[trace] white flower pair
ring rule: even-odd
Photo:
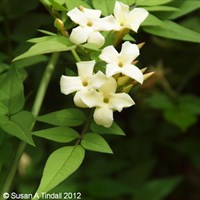
[[[94,74],[95,61],[86,61],[77,63],[78,73],[77,77],[66,76],[62,75],[60,83],[61,87],[61,92],[67,95],[71,93],[76,92],[74,99],[75,104],[79,107],[96,107],[95,111],[93,116],[96,123],[103,126],[108,127],[112,126],[113,118],[113,111],[117,110],[117,111],[121,112],[124,107],[129,107],[135,104],[134,102],[128,94],[124,93],[116,93],[117,87],[117,82],[112,76],[119,73],[123,74],[135,80],[140,83],[144,82],[143,81],[143,74],[137,67],[132,64],[133,60],[139,55],[139,51],[138,46],[129,42],[125,42],[122,46],[121,52],[119,54],[113,46],[109,46],[103,49],[99,57],[107,63],[106,68],[106,74],[104,74],[100,71]]]
[[[100,47],[104,44],[105,40],[103,36],[101,35],[100,31],[120,31],[126,28],[135,31],[136,33],[140,25],[145,19],[148,15],[148,13],[145,9],[141,8],[134,8],[133,10],[129,11],[129,6],[117,1],[116,1],[114,9],[114,16],[112,15],[107,16],[103,18],[100,18],[101,14],[100,10],[89,9],[81,7],[79,8],[81,9],[75,8],[67,13],[71,20],[78,24],[79,26],[73,29],[70,35],[70,39],[73,43],[78,44],[82,44],[86,42],[95,44],[99,47]]]

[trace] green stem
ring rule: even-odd
[[[86,132],[88,131],[89,126],[92,121],[93,117],[94,110],[93,108],[90,112],[89,117],[88,115],[88,119],[85,124],[79,138],[76,142],[75,145],[78,145]]]
[[[77,53],[75,49],[71,50],[72,53],[77,62],[80,62],[81,60]]]
[[[32,114],[36,117],[37,117],[41,108],[42,103],[44,99],[47,89],[48,86],[54,70],[59,57],[59,53],[53,53],[47,65],[40,83],[35,99],[32,109]],[[2,193],[0,197],[0,200],[4,200],[3,195],[5,192],[9,192],[15,175],[17,170],[20,159],[25,149],[26,145],[26,143],[22,141],[21,141],[17,150],[17,152],[14,160],[11,167],[8,175],[5,182],[3,189],[2,188]],[[35,122],[34,122],[32,126],[32,130],[34,128]]]

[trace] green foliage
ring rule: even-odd
[[[10,70],[4,74],[1,75],[0,80],[1,89],[0,92],[0,96],[1,108],[5,108],[0,110],[4,112],[0,114],[12,114],[13,114],[19,111],[23,108],[24,104],[24,100],[23,85],[22,80],[17,70],[13,67],[14,68],[10,68]]]
[[[65,109],[63,110],[52,112],[48,114],[40,116],[37,117],[37,121],[39,121],[43,122],[57,126],[78,126],[82,124],[84,122],[85,118],[85,117],[82,111],[77,109]]]
[[[183,27],[183,26],[178,25],[178,24],[171,21],[163,21],[161,26],[155,28],[155,27],[146,27],[142,28],[148,33],[150,33],[154,35],[163,37],[173,39],[181,40],[183,41],[196,42],[200,43],[200,34],[198,33]]]
[[[183,131],[185,131],[190,127],[196,123],[198,119],[198,115],[200,114],[200,100],[198,97],[190,95],[184,95],[179,97],[174,101],[167,96],[167,95],[159,93],[156,93],[150,97],[147,101],[148,104],[152,107],[156,109],[162,110],[164,115],[165,119],[177,126]],[[190,103],[193,102],[193,104]]]
[[[47,139],[58,142],[64,143],[73,141],[75,139],[79,138],[79,134],[73,129],[68,127],[55,127],[53,128],[45,129],[38,131],[32,132],[33,135]]]
[[[180,182],[180,178],[166,178],[168,179],[164,179],[154,180],[148,183],[133,193],[135,193],[135,200],[143,200],[148,198],[150,200],[161,200],[175,188]]]
[[[93,0],[92,3],[94,8],[98,10],[101,10],[102,11],[102,15],[107,16],[113,13],[114,6],[115,2],[115,0],[108,0],[110,1],[104,0],[99,1],[97,0]]]
[[[117,122],[112,122],[114,123],[110,126],[112,127],[106,128],[104,127],[96,124],[95,122],[92,122],[90,126],[90,128],[93,132],[101,134],[108,134],[121,135],[125,135],[125,134],[121,128],[115,123]]]
[[[77,145],[78,146],[71,146],[63,147],[57,150],[51,154],[46,163],[44,170],[42,179],[38,189],[37,192],[40,196],[43,191],[47,192],[56,186],[68,177],[75,171],[78,169],[82,162],[84,158],[85,154],[84,150],[81,146]]]
[[[22,111],[18,113],[17,112],[14,116],[13,114],[9,120],[9,118],[5,116],[1,116],[0,121],[0,127],[6,132],[24,141],[29,144],[34,145],[34,143],[32,139],[31,132],[32,125],[34,121],[34,117],[33,117],[32,113],[31,113],[27,111]]]
[[[100,152],[105,153],[113,153],[112,150],[106,141],[101,135],[94,133],[88,133],[86,134],[82,137],[81,144],[84,148],[88,150]]]
[[[135,7],[145,8],[150,13],[137,34],[131,31],[122,38],[137,44],[143,42],[147,43],[141,50],[139,66],[142,68],[146,66],[156,72],[154,77],[144,83],[144,87],[140,89],[136,88],[132,94],[136,103],[135,107],[121,113],[121,117],[114,113],[116,120],[109,129],[94,123],[88,123],[88,110],[70,108],[72,99],[68,96],[64,99],[60,92],[59,85],[60,75],[69,70],[75,76],[75,59],[70,51],[75,50],[81,60],[93,59],[97,61],[96,70],[105,70],[98,57],[103,47],[99,48],[94,44],[86,43],[78,46],[70,42],[69,36],[63,35],[60,30],[53,26],[55,18],[59,18],[63,23],[63,30],[70,34],[72,29],[75,25],[65,13],[75,7],[82,6],[101,10],[103,17],[113,13],[115,0],[48,0],[32,1],[28,3],[24,0],[7,0],[0,2],[0,142],[0,192],[11,170],[20,152],[19,139],[31,145],[27,145],[19,166],[15,166],[17,171],[10,191],[15,191],[19,193],[35,193],[37,187],[38,194],[50,191],[61,192],[81,191],[83,199],[92,200],[112,199],[157,200],[185,199],[196,200],[200,197],[198,176],[200,168],[199,157],[200,153],[199,122],[200,109],[199,86],[199,78],[200,25],[199,16],[200,0],[119,0],[131,6],[130,10]],[[37,98],[37,92],[42,84],[44,66],[52,66],[52,58],[49,53],[60,52],[59,60],[55,62],[55,70],[52,75],[48,74],[50,81],[47,88],[42,91],[45,97],[40,113],[47,113],[34,118],[31,109]],[[116,38],[116,32],[101,32],[106,41],[104,46],[112,45]],[[79,168],[85,156],[85,149],[87,151],[86,161],[76,174],[70,176]],[[45,159],[52,153],[47,161],[42,175]],[[103,152],[107,154],[98,154],[89,151]],[[115,137],[112,135],[126,135],[126,137]],[[120,50],[120,42],[116,50]],[[115,156],[107,155],[114,152]],[[23,164],[24,158],[28,163]],[[35,144],[31,136],[34,136]],[[41,92],[38,97],[42,98]],[[25,43],[26,39],[30,43]],[[36,107],[41,106],[36,103]],[[38,184],[41,179],[39,189]],[[49,12],[45,11],[44,6]]]
[[[31,40],[33,41],[37,41],[35,45],[34,45],[27,51],[23,54],[22,54],[14,59],[14,61],[24,58],[25,58],[42,54],[50,53],[54,52],[67,51],[74,49],[76,46],[72,44],[68,38],[61,36],[48,36],[44,37],[38,39],[40,40]]]

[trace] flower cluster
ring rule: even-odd
[[[113,120],[113,112],[116,110],[121,112],[123,108],[131,106],[135,104],[131,97],[125,92],[124,88],[131,86],[136,82],[142,84],[144,79],[143,73],[139,68],[135,66],[134,61],[139,55],[139,47],[135,44],[128,42],[124,42],[120,52],[117,51],[113,45],[107,46],[101,50],[99,57],[101,60],[105,62],[105,73],[99,70],[100,71],[95,72],[96,60],[77,62],[78,76],[62,76],[60,82],[61,92],[66,95],[76,92],[74,98],[74,102],[76,106],[86,108],[95,108],[93,116],[94,120],[98,125],[102,125],[106,127],[111,127]],[[114,15],[112,15],[101,18],[101,11],[82,7],[75,8],[67,13],[71,20],[79,25],[73,29],[70,35],[70,40],[77,45],[82,44],[87,42],[96,44],[99,48],[104,45],[105,40],[104,36],[99,32],[104,31],[113,31],[118,32],[126,29],[130,29],[136,32],[141,24],[149,14],[145,9],[139,8],[135,8],[129,12],[129,6],[117,1],[114,8]]]

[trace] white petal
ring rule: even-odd
[[[75,105],[79,107],[85,108],[89,107],[81,100],[83,99],[81,99],[83,95],[84,95],[89,91],[87,89],[83,89],[77,92],[76,93],[74,97],[74,101]]]
[[[120,2],[116,1],[114,9],[114,14],[115,18],[119,24],[123,22],[125,22],[125,21],[127,17],[127,15],[129,11],[129,6]]]
[[[78,26],[79,27],[74,28],[71,33],[70,35],[70,39],[73,43],[77,44],[81,44],[86,42],[88,40],[88,36],[89,37],[92,30],[91,28]]]
[[[149,13],[145,9],[141,8],[134,8],[133,10],[129,12],[128,20],[129,28],[136,32],[137,32],[138,29],[141,24],[147,17]]]
[[[105,38],[101,35],[102,34],[96,31],[92,31],[94,32],[91,32],[89,36],[87,41],[89,42],[87,43],[92,43],[96,44],[100,49],[101,45],[102,47],[105,41]]]
[[[125,75],[130,77],[135,80],[141,84],[143,83],[144,76],[143,75],[143,74],[139,68],[133,65],[127,65],[122,68],[122,73]]]
[[[125,42],[122,44],[122,48],[121,50],[119,58],[120,56],[120,58],[123,62],[123,64],[131,64],[134,59],[135,61],[136,56],[137,58],[139,54],[139,49],[137,45],[136,44],[132,44],[129,42]]]
[[[109,77],[102,87],[99,88],[99,92],[103,93],[103,94],[105,98],[109,98],[109,97],[111,93],[115,93],[117,88],[117,84],[116,80],[112,77]]]
[[[94,28],[95,30],[104,31],[119,30],[120,28],[120,27],[117,22],[116,22],[114,17],[111,15],[107,16],[103,18],[100,18],[97,23],[96,22]]]
[[[109,107],[106,107],[102,108],[96,108],[93,115],[94,119],[94,121],[97,123],[95,124],[102,125],[105,127],[110,127],[112,125],[113,121],[113,110],[108,108]]]
[[[71,18],[72,22],[73,21],[77,24],[81,25],[82,26],[87,26],[87,19],[84,13],[77,8],[75,8],[73,9],[66,14]]]
[[[91,76],[92,76],[95,63],[95,61],[81,61],[83,62],[79,62],[75,63],[77,64],[78,72],[78,74],[81,78],[82,80],[86,79]]]
[[[99,57],[100,59],[108,63],[117,63],[118,61],[118,53],[115,48],[111,45],[112,46],[108,46],[103,49]]]
[[[118,94],[113,94],[110,98],[109,104],[110,108],[114,109],[112,110],[116,110],[120,112],[121,112],[123,108],[128,107],[129,107],[135,104],[131,97],[128,94],[124,93],[116,93]]]
[[[121,68],[116,64],[107,64],[106,71],[106,75],[108,76],[112,76],[119,73],[122,73],[122,68]]]
[[[88,20],[93,20],[91,21],[98,20],[99,19],[101,15],[101,11],[99,10],[84,8],[83,7],[83,12]]]
[[[65,94],[66,95],[67,95],[74,92],[79,90],[82,89],[83,85],[82,87],[82,79],[81,81],[80,77],[74,77],[66,76],[62,75],[60,81],[60,85],[61,93]]]
[[[108,78],[105,74],[100,71],[99,70],[96,74],[89,78],[88,82],[89,84],[90,89],[97,89],[101,87],[107,80]]]
[[[102,107],[104,103],[103,102],[103,95],[94,90],[90,91],[86,93],[84,93],[86,94],[82,96],[81,99],[85,105],[86,104],[89,108],[94,107]]]

